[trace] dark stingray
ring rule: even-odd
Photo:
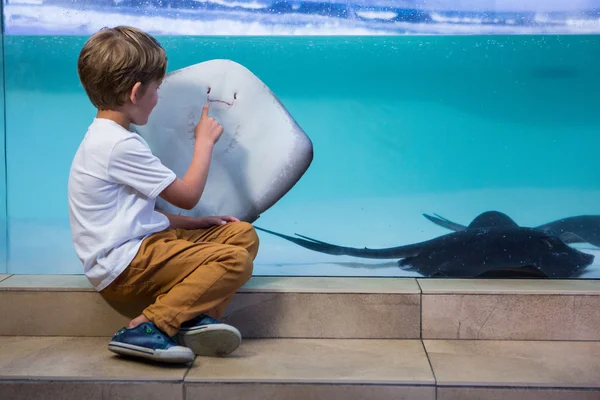
[[[588,243],[600,248],[600,215],[579,215],[581,216],[568,217],[554,221],[535,227],[537,229],[559,237],[566,243]],[[466,226],[453,222],[437,214],[434,216],[423,214],[429,220],[438,225],[453,231],[457,231],[466,230]],[[505,214],[495,211],[489,211],[481,214],[478,218],[488,221],[489,225],[507,219],[511,221]]]
[[[594,256],[582,252],[567,245],[558,237],[538,229],[520,227],[506,215],[499,213],[496,215],[482,215],[475,219],[465,229],[422,242],[397,247],[376,249],[344,247],[320,241],[301,235],[297,238],[257,227],[254,228],[282,238],[314,251],[334,255],[345,255],[364,258],[379,259],[401,258],[398,262],[400,268],[415,271],[426,277],[539,277],[564,278],[578,275],[593,262]]]

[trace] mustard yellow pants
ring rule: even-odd
[[[155,302],[143,310],[143,314],[160,329],[171,337],[177,333],[182,323],[200,314],[208,315],[214,318],[220,318],[237,290],[250,279],[253,269],[253,263],[258,251],[259,239],[251,224],[244,222],[231,222],[224,225],[194,230],[170,229],[153,234],[144,240],[136,256],[123,273],[105,289],[100,292],[105,298],[120,301],[125,301],[138,298],[151,298]]]

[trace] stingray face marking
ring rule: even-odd
[[[225,90],[218,90],[213,91],[212,87],[208,87],[207,92],[207,101],[210,103],[217,103],[226,105],[232,107],[237,99],[237,91],[233,91],[233,94],[229,93]]]
[[[230,76],[228,76],[223,73],[215,73],[208,82],[206,90],[207,101],[211,104],[211,108],[214,105],[221,109],[232,108],[238,99],[240,90],[241,88],[243,90],[245,82],[238,79],[234,79]]]
[[[219,113],[227,111],[233,107],[238,97],[237,91],[232,88],[232,85],[228,85],[221,81],[217,81],[217,83],[206,88],[206,102],[210,104],[211,109]],[[188,116],[188,134],[191,139],[195,141],[195,132],[194,134],[195,127],[199,121],[200,117],[198,114],[199,110],[190,110]],[[229,148],[236,145],[231,143],[225,148]],[[232,133],[235,137],[237,131],[233,130]],[[223,136],[228,136],[227,134]]]

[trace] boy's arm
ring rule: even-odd
[[[203,192],[207,179],[210,161],[212,156],[213,144],[207,141],[196,141],[194,151],[192,162],[183,179],[177,178],[158,195],[170,203],[178,207],[189,210],[193,208],[198,202]]]
[[[195,134],[194,155],[190,166],[182,179],[177,178],[159,194],[161,198],[178,207],[186,209],[192,209],[198,202],[204,190],[207,178],[211,158],[214,145],[224,130],[214,119],[208,116],[209,104],[204,105],[199,123],[195,126]]]

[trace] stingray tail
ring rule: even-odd
[[[451,221],[439,215],[434,213],[435,217],[427,214],[422,214],[423,216],[435,224],[453,231],[461,231],[466,229],[467,227]]]
[[[297,234],[301,239],[254,226],[255,229],[274,235],[294,243],[310,250],[332,255],[345,255],[364,258],[379,259],[384,259],[403,258],[417,255],[420,248],[419,244],[380,249],[356,248],[340,246],[321,241],[305,236]]]

